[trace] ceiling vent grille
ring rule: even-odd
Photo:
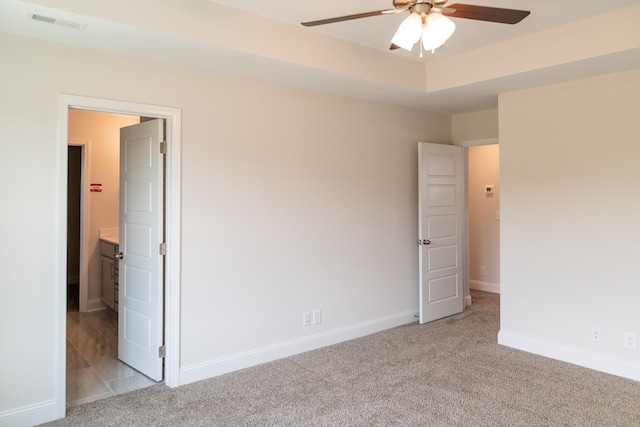
[[[85,24],[69,20],[43,15],[32,13],[28,14],[28,19],[40,22],[47,23],[70,29],[79,30],[83,31],[87,28],[88,24]]]

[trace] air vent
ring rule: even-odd
[[[32,13],[30,13],[27,18],[32,20],[55,25],[71,29],[84,31],[87,27],[89,25],[65,19],[62,19],[49,16]]]

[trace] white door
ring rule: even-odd
[[[118,335],[118,356],[120,360],[156,381],[162,380],[162,361],[159,352],[163,342],[163,258],[160,254],[160,246],[163,242],[163,156],[160,152],[160,143],[163,139],[163,120],[158,119],[120,129],[120,246]]]
[[[462,312],[464,307],[463,282],[463,230],[464,200],[462,147],[441,144],[419,143],[419,252],[420,270],[419,275],[420,323],[425,323]]]

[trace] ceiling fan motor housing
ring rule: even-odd
[[[425,15],[430,13],[432,8],[436,6],[440,6],[445,4],[448,0],[422,1],[393,0],[393,4],[394,8],[399,9],[407,8],[411,12],[415,12],[420,14]]]

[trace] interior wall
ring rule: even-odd
[[[640,362],[638,352],[624,347],[624,331],[640,333],[637,303],[640,299],[637,265],[640,254],[640,200],[637,196],[640,179],[638,136],[640,132],[640,68],[634,70],[504,94],[499,97],[501,177],[501,329],[499,339],[501,343],[640,380]],[[601,342],[593,342],[590,334],[594,326],[601,328]]]
[[[485,110],[469,113],[454,115],[452,118],[452,134],[453,142],[457,144],[480,140],[497,138],[499,134],[498,117],[498,109]]]
[[[469,256],[469,280],[470,288],[496,293],[500,293],[500,223],[498,215],[500,208],[500,200],[499,147],[496,143],[492,145],[474,146],[468,148],[468,210]],[[486,186],[493,186],[494,192],[488,194],[486,190]]]
[[[105,307],[100,301],[101,293],[101,264],[99,244],[99,234],[100,228],[119,228],[119,129],[140,122],[139,117],[92,111],[74,109],[70,109],[68,113],[68,135],[70,140],[89,140],[91,145],[89,163],[90,176],[87,183],[96,184],[101,184],[101,192],[92,192],[88,193],[89,201],[89,218],[88,235],[89,254],[88,265],[88,290],[89,310]]]
[[[13,141],[0,159],[0,176],[6,183],[21,177],[20,185],[8,186],[2,196],[7,205],[21,207],[3,211],[2,232],[4,243],[1,256],[12,261],[3,268],[3,280],[15,286],[2,288],[0,302],[0,329],[4,351],[0,372],[0,418],[36,413],[41,417],[29,420],[32,425],[50,418],[56,407],[56,279],[62,259],[60,204],[63,192],[58,147],[58,94],[64,93],[180,108],[182,112],[182,177],[180,377],[181,383],[254,362],[268,349],[298,350],[297,345],[320,346],[350,334],[362,334],[395,324],[413,322],[418,307],[417,204],[417,141],[451,142],[451,117],[319,93],[293,87],[20,38],[0,34],[3,62],[0,72],[1,141]],[[302,312],[322,309],[322,324],[302,327]],[[105,200],[115,203],[115,197],[103,194]],[[239,362],[235,366],[223,365],[230,360]]]

